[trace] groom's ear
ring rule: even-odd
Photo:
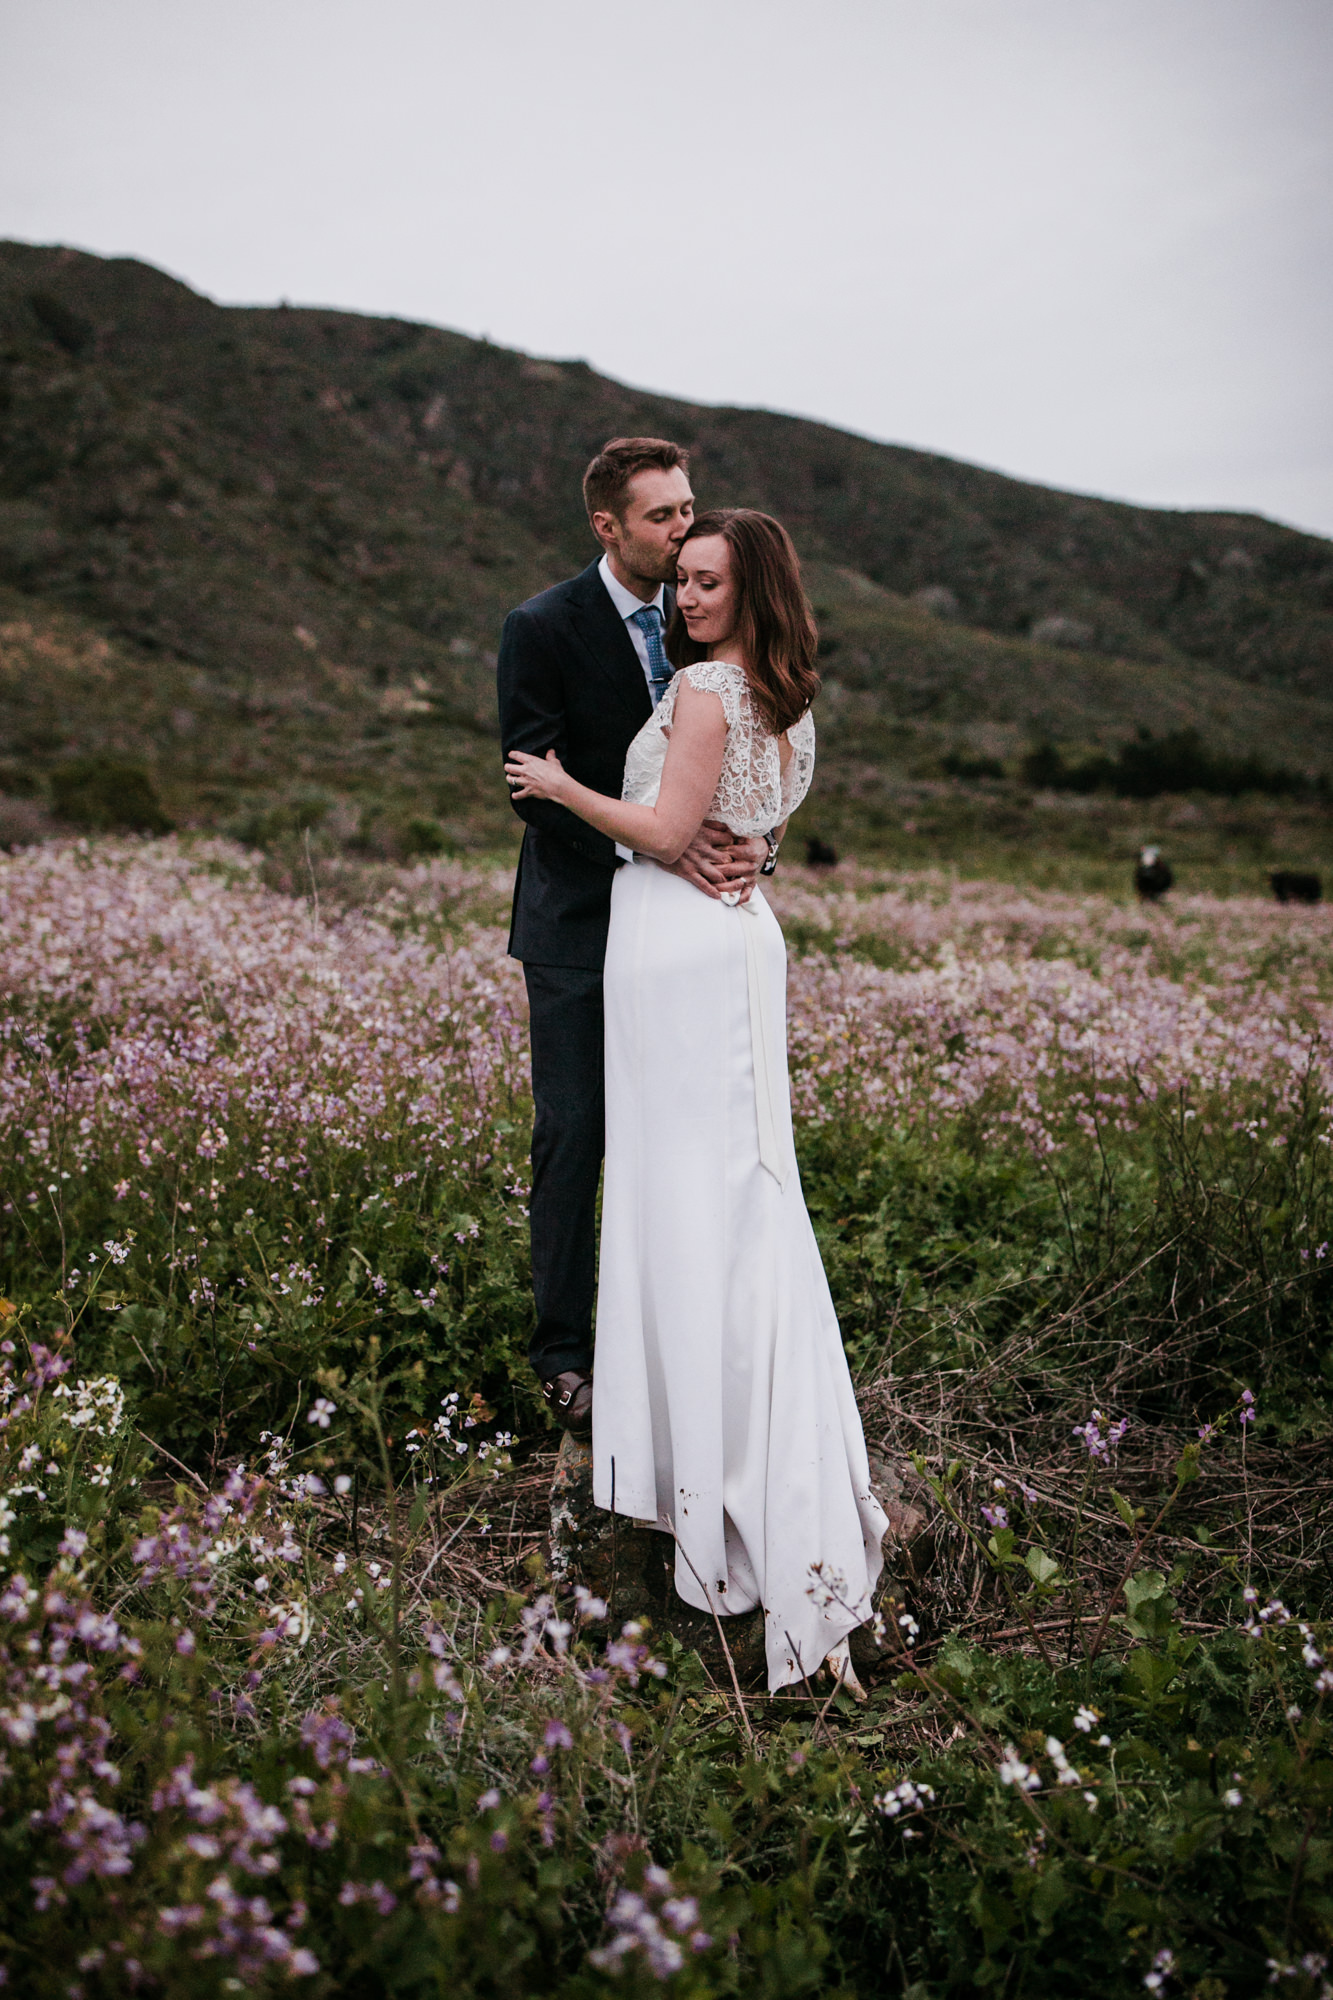
[[[619,517],[609,510],[598,509],[589,514],[590,524],[594,533],[604,550],[609,550],[617,546],[622,527]]]

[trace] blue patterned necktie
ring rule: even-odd
[[[665,655],[662,639],[662,613],[656,605],[648,605],[631,615],[631,620],[644,634],[648,656],[650,677],[649,684],[653,708],[658,705],[673,676],[673,670]]]

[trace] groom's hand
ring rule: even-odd
[[[711,897],[720,898],[723,893],[741,892],[740,901],[747,901],[753,891],[760,867],[767,854],[767,846],[763,839],[739,839],[718,822],[705,821],[684,852],[669,870]]]

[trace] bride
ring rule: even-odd
[[[554,800],[635,854],[615,877],[605,968],[606,1155],[593,1392],[594,1500],[675,1535],[675,1588],[688,1605],[726,1617],[763,1605],[769,1689],[810,1678],[821,1665],[858,1696],[847,1634],[869,1617],[887,1519],[870,1489],[866,1449],[834,1309],[801,1190],[794,1152],[786,1059],[786,956],[780,927],[762,896],[711,898],[668,870],[707,818],[775,845],[813,777],[816,633],[791,540],[778,522],[750,509],[701,513],[678,552],[677,609],[666,645],[677,674],[629,749],[620,801],[573,781],[556,756],[510,755],[505,772],[515,797]]]

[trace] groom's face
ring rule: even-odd
[[[600,512],[594,516],[594,527],[614,560],[631,577],[654,584],[674,581],[678,554],[694,515],[694,498],[686,472],[681,468],[664,469],[650,466],[633,475],[618,514]]]

